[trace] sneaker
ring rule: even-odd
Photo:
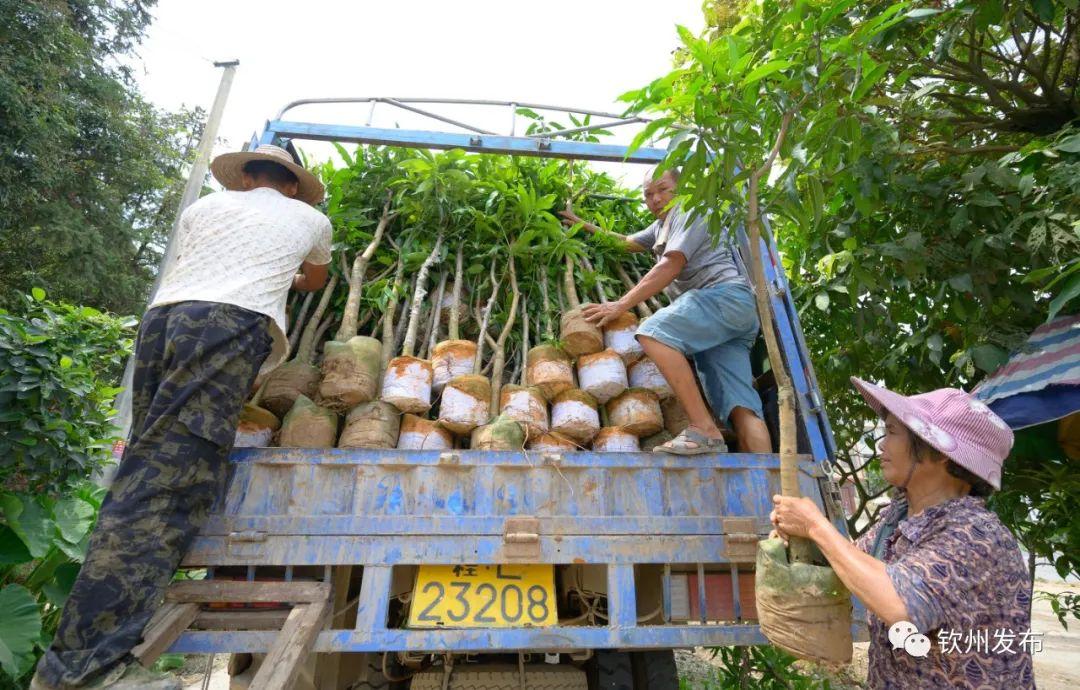
[[[94,682],[84,686],[88,690],[182,690],[182,685],[176,677],[166,674],[155,672],[148,669],[136,662],[121,664]]]

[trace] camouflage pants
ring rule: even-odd
[[[138,334],[133,390],[133,422],[127,447],[92,534],[87,555],[62,614],[56,637],[38,666],[38,678],[57,688],[82,685],[126,659],[158,605],[182,557],[223,488],[229,454],[242,405],[271,346],[268,317],[236,306],[207,302],[184,302],[151,309],[144,317]]]

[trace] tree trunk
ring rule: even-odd
[[[752,274],[756,304],[772,370],[777,384],[780,431],[781,494],[791,497],[799,497],[796,423],[794,388],[780,349],[773,325],[772,310],[765,275],[761,247],[762,242],[758,192],[760,179],[767,175],[786,135],[793,113],[784,115],[781,128],[769,157],[750,177],[748,187],[748,212],[747,223],[752,260]],[[810,542],[802,538],[790,538],[789,545],[791,561],[813,563],[813,550]]]
[[[605,290],[598,276],[596,284],[596,291],[601,304],[605,304],[609,301]],[[595,270],[593,266],[587,257],[582,257],[583,264],[590,273],[599,276],[599,275]]]
[[[395,317],[397,306],[397,294],[401,287],[404,276],[404,260],[399,256],[393,286],[394,295],[388,302],[382,321],[383,330],[382,339],[382,365],[384,369],[393,356],[395,341],[394,335]]]
[[[317,306],[306,326],[297,348],[295,359],[306,364],[312,364],[318,329],[322,321],[323,315],[328,307],[338,280],[337,276],[332,276],[324,289]]]
[[[448,327],[448,340],[456,340],[460,339],[460,307],[462,295],[464,273],[463,266],[463,243],[458,245],[456,258],[451,310]]]
[[[636,284],[630,277],[622,265],[616,264],[616,271],[618,276],[628,291],[634,288]],[[653,314],[652,310],[644,300],[635,307],[641,320],[647,318]]]
[[[483,310],[477,342],[477,348],[476,359],[474,365],[474,374],[480,374],[482,370],[483,354],[484,345],[491,313],[498,294],[501,281],[501,277],[496,278],[495,268],[495,264],[492,262],[490,273],[490,279],[492,286],[492,291],[486,305]]]
[[[304,298],[301,307],[290,331],[289,340],[289,348],[290,352],[295,352],[297,346],[301,335],[307,314],[314,300],[315,292],[308,292]]]
[[[440,232],[433,248],[421,266],[417,275],[411,305],[407,327],[402,348],[402,355],[412,357],[415,351],[419,328],[421,307],[427,292],[426,286],[428,274],[432,265],[438,257],[442,242],[442,232]]]
[[[549,294],[549,274],[547,264],[542,264],[541,277],[542,308],[545,328],[544,335],[546,341],[551,342],[555,340],[555,336],[552,315],[552,309]]]
[[[379,246],[387,226],[394,216],[390,210],[392,197],[389,193],[381,216],[372,239],[362,253],[356,255],[351,270],[347,276],[349,284],[349,291],[340,327],[335,338],[338,342],[344,342],[357,335],[360,303],[361,297],[361,289],[368,264]]]
[[[494,362],[491,379],[492,400],[490,409],[497,414],[499,407],[499,397],[501,389],[505,363],[505,345],[515,323],[520,299],[520,293],[516,277],[516,268],[512,255],[509,259],[509,272],[512,295],[511,304],[505,322],[494,347]]]
[[[580,302],[574,281],[573,263],[570,257],[566,255],[565,260],[565,270],[563,276],[563,282],[565,294],[571,310],[580,308]]]
[[[522,314],[522,341],[520,350],[519,363],[521,370],[519,384],[523,386],[527,385],[527,354],[530,348],[529,341],[530,334],[529,329],[528,300],[522,300],[521,308]]]
[[[406,296],[401,314],[398,317],[398,322],[395,327],[394,334],[394,344],[393,351],[398,353],[401,349],[405,335],[408,319],[411,313],[412,295],[416,285],[415,277],[410,283],[410,289]]]
[[[444,271],[441,275],[435,298],[431,303],[431,320],[427,335],[425,351],[422,353],[421,358],[430,359],[432,355],[440,333],[440,323],[442,311],[442,303],[448,278],[448,274]]]

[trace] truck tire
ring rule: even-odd
[[[448,690],[520,690],[521,686],[518,667],[511,665],[490,665],[481,667],[463,666],[453,671]],[[526,666],[526,677],[528,690],[588,690],[589,686],[584,672],[572,666],[566,665],[535,665]],[[442,690],[443,668],[432,668],[414,675],[409,690]]]
[[[591,665],[591,674],[589,690],[634,690],[634,676],[630,653],[611,650],[599,650],[594,653]]]
[[[679,687],[678,674],[673,650],[651,650],[653,651],[635,652],[631,654],[634,679],[634,690],[664,690],[675,689]]]

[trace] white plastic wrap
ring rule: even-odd
[[[580,401],[570,399],[553,403],[551,417],[551,430],[581,443],[587,442],[593,438],[599,430],[600,422],[597,410]]]
[[[602,430],[593,443],[592,450],[599,452],[639,452],[640,449],[638,437],[626,431],[616,428],[609,427]]]
[[[384,375],[382,387],[381,400],[390,403],[405,413],[423,413],[431,407],[432,369],[426,361],[408,357],[400,357],[391,360]]]
[[[648,389],[654,392],[660,399],[664,399],[675,394],[667,381],[654,362],[649,357],[645,357],[629,367],[629,382],[631,387]]]
[[[439,411],[439,420],[458,433],[465,433],[475,427],[488,422],[490,401],[486,399],[478,399],[452,386],[446,386],[443,391]]]
[[[606,330],[604,334],[605,347],[610,348],[620,355],[627,367],[645,355],[640,343],[636,338],[637,326],[632,326],[628,328],[615,330]]]
[[[434,355],[431,362],[433,376],[431,388],[436,394],[441,393],[447,383],[452,379],[458,376],[472,374],[475,358],[475,349],[468,352],[460,348],[451,348]]]
[[[614,352],[605,351],[596,355],[581,358],[578,363],[578,373],[579,387],[594,396],[600,403],[604,403],[620,394],[628,388],[628,377],[624,361]]]
[[[268,428],[257,428],[255,429],[237,429],[234,442],[234,447],[238,448],[245,447],[269,447],[274,432]]]
[[[546,433],[549,429],[548,411],[544,400],[533,392],[527,389],[520,389],[503,393],[504,399],[500,413],[510,419],[526,425],[533,432]]]
[[[447,450],[452,448],[452,442],[449,433],[437,428],[432,428],[429,432],[413,431],[405,431],[400,433],[396,449],[409,450]]]

